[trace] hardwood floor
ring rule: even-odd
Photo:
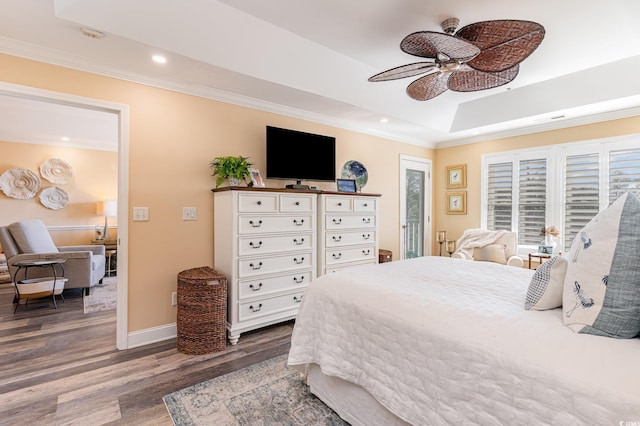
[[[270,358],[288,352],[293,322],[285,323],[242,335],[237,346],[227,345],[227,350],[207,355],[186,355],[176,351],[176,341],[172,340],[123,351],[115,349],[116,321],[115,310],[84,315],[81,291],[66,293],[64,303],[58,301],[58,310],[53,309],[51,301],[31,303],[26,308],[21,304],[14,315],[13,290],[10,284],[0,284],[0,411],[0,425],[173,425],[162,399],[166,394]]]

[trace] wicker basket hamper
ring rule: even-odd
[[[179,272],[177,279],[177,351],[187,354],[204,354],[220,351],[226,349],[226,325],[227,291],[226,277],[219,272],[209,267],[199,267]]]

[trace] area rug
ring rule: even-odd
[[[116,309],[117,295],[117,277],[104,277],[102,282],[91,288],[89,296],[83,296],[84,310],[85,314],[102,311],[111,310]]]
[[[277,357],[192,386],[162,397],[175,426],[192,425],[214,425],[218,426],[239,425],[280,425],[285,426],[306,425],[349,425],[310,392],[298,371],[286,365],[287,355]]]

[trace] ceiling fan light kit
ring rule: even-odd
[[[440,23],[444,33],[428,31],[415,32],[405,37],[400,44],[401,50],[411,55],[428,59],[428,61],[409,64],[393,68],[370,77],[368,81],[375,82],[386,81],[426,74],[413,82],[407,88],[407,94],[413,99],[422,101],[434,98],[449,89],[454,91],[465,92],[484,90],[507,84],[517,76],[520,63],[535,51],[544,38],[545,30],[543,26],[535,22],[519,20],[502,20],[484,21],[468,25],[455,32],[459,22],[458,18],[450,18]]]

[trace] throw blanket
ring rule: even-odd
[[[457,247],[455,254],[461,254],[464,259],[473,259],[473,249],[495,243],[495,241],[505,234],[509,232],[504,230],[493,231],[482,229],[467,229],[457,241],[456,245]]]

